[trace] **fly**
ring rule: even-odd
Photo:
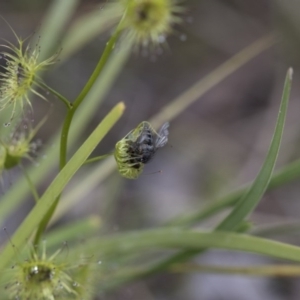
[[[131,179],[136,179],[142,172],[145,164],[146,164],[152,159],[158,148],[165,146],[168,140],[169,130],[168,132],[169,122],[164,123],[157,133],[148,122],[144,121],[131,131],[120,141],[116,144],[116,148],[115,157],[118,165],[119,171],[124,177]]]

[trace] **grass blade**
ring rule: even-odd
[[[275,130],[269,150],[265,161],[258,175],[249,189],[245,194],[238,202],[232,212],[217,226],[216,230],[234,230],[246,216],[250,214],[256,206],[261,199],[267,188],[271,178],[275,165],[279,151],[281,141],[283,133],[285,120],[287,111],[291,87],[293,70],[290,68],[287,73],[284,85],[283,93],[280,107]]]
[[[21,249],[22,247],[41,221],[58,196],[75,173],[85,161],[98,144],[122,115],[125,107],[123,103],[118,103],[110,112],[97,127],[73,156],[62,170],[53,181],[35,206],[31,211],[15,233],[12,238],[14,245],[17,249]],[[10,242],[4,249],[0,257],[0,269],[6,265],[14,255],[13,245]]]
[[[96,254],[102,257],[109,256],[113,254],[140,253],[143,251],[158,249],[156,250],[167,249],[187,249],[200,250],[206,248],[213,248],[249,252],[297,262],[300,262],[300,247],[266,239],[242,234],[223,232],[203,232],[192,230],[170,229],[143,230],[132,232],[112,235],[96,240],[92,240],[85,243],[85,250],[91,254]]]

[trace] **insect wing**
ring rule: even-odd
[[[169,122],[167,122],[163,124],[158,133],[158,136],[155,143],[156,148],[159,148],[165,146],[168,141],[169,129],[168,131],[169,126]]]

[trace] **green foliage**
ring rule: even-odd
[[[266,36],[247,47],[193,85],[150,118],[151,125],[145,120],[116,144],[115,161],[110,154],[89,158],[96,147],[110,131],[123,114],[125,107],[122,102],[114,106],[70,158],[66,155],[80,139],[84,130],[111,88],[127,60],[134,45],[147,42],[159,43],[160,36],[170,34],[173,24],[179,22],[178,16],[183,10],[175,0],[144,0],[137,5],[135,1],[120,1],[75,20],[68,32],[64,30],[68,20],[72,18],[79,1],[56,1],[50,8],[41,30],[44,37],[42,55],[35,49],[30,61],[29,51],[23,58],[23,40],[17,38],[18,46],[9,45],[16,55],[8,54],[13,64],[5,68],[8,72],[0,101],[3,111],[12,104],[15,118],[15,107],[25,102],[30,104],[31,92],[38,94],[33,87],[34,83],[47,90],[61,100],[67,111],[61,130],[49,141],[46,150],[48,159],[42,162],[39,169],[24,166],[24,176],[18,180],[2,198],[0,204],[0,223],[4,222],[26,198],[31,193],[35,196],[36,203],[5,246],[1,247],[0,264],[0,284],[7,287],[5,297],[23,299],[93,299],[94,295],[107,289],[113,289],[127,282],[167,270],[183,272],[198,270],[231,273],[272,275],[279,271],[275,268],[258,270],[202,267],[178,264],[186,261],[193,256],[213,248],[248,252],[300,263],[300,247],[253,236],[249,233],[251,226],[247,219],[261,200],[266,190],[282,185],[300,177],[299,161],[290,164],[274,175],[274,170],[284,129],[292,81],[292,68],[287,71],[279,113],[270,147],[260,171],[252,183],[214,201],[190,214],[183,212],[182,216],[166,221],[165,225],[152,230],[139,230],[111,235],[100,236],[98,231],[101,222],[98,216],[92,215],[49,231],[45,231],[52,223],[62,217],[69,208],[84,200],[90,191],[103,180],[112,181],[113,187],[118,186],[109,175],[116,169],[126,178],[137,179],[157,148],[164,146],[167,140],[167,121],[173,120],[204,94],[274,43],[274,36]],[[42,81],[41,76],[45,66],[53,63],[53,57],[46,61],[44,57],[56,50],[58,39],[66,42],[66,50],[62,57],[63,61],[110,26],[115,27],[92,74],[81,91],[73,102]],[[0,172],[19,166],[24,158],[29,158],[31,143],[39,127],[22,132],[15,141],[12,136],[0,137]],[[230,212],[215,229],[208,232],[188,228],[229,208]],[[141,260],[148,252],[166,249],[179,250],[176,254],[159,260],[148,259],[141,264]],[[53,172],[55,164],[59,164],[59,170],[42,195],[38,196],[37,187]],[[87,164],[93,166],[81,177],[73,191],[66,189],[68,182],[77,180],[76,175]],[[68,255],[61,257],[64,248],[60,248],[64,241],[68,241]],[[83,245],[77,241],[79,231],[87,239]],[[286,268],[284,274],[299,274],[292,268]],[[51,147],[53,143],[61,145],[59,154]],[[163,124],[164,131],[156,132],[152,127],[157,128]],[[25,82],[19,77],[29,70],[31,74],[25,74]],[[16,263],[24,254],[27,260]],[[45,237],[49,250],[41,242]],[[25,115],[17,114],[20,122]],[[8,91],[11,81],[14,90]],[[157,25],[152,31],[151,21]],[[118,42],[118,51],[113,50]],[[20,63],[23,74],[19,74]],[[158,19],[161,11],[163,20]]]

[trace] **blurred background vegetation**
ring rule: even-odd
[[[300,84],[299,68],[300,60],[300,2],[296,0],[283,1],[275,0],[248,1],[228,0],[217,1],[187,0],[182,4],[187,8],[182,23],[175,28],[175,32],[167,41],[167,45],[161,53],[150,52],[145,49],[133,53],[103,104],[90,124],[89,133],[114,104],[123,100],[127,108],[125,115],[96,151],[98,155],[110,152],[117,141],[143,120],[147,120],[178,95],[236,53],[263,36],[274,32],[278,37],[278,43],[255,58],[208,92],[171,122],[169,144],[158,152],[152,163],[146,166],[144,173],[137,181],[122,179],[117,172],[113,173],[65,216],[65,221],[89,214],[96,214],[106,221],[105,232],[118,232],[131,229],[150,228],[164,223],[172,217],[193,210],[253,179],[262,164],[272,135],[287,67],[293,66],[295,74],[286,127],[278,163],[278,167],[299,158],[300,130]],[[178,275],[164,274],[123,287],[98,299],[140,299],[149,300],[158,299],[215,300],[300,299],[300,285],[298,279],[262,278],[200,274]],[[89,77],[104,47],[111,31],[95,38],[82,49],[47,73],[47,83],[70,99],[74,99]],[[298,222],[300,214],[300,182],[294,182],[266,194],[252,217],[253,224],[265,225],[280,222]],[[19,36],[25,37],[38,32],[51,1],[39,0],[0,0],[0,13],[10,24]],[[59,129],[65,115],[65,107],[50,94],[47,102],[37,99],[33,102],[35,119],[41,119],[46,113],[50,118],[37,135],[44,142]],[[253,255],[211,251],[195,259],[205,263],[233,264],[254,264],[271,261]],[[68,27],[77,18],[104,4],[101,0],[82,0]],[[29,200],[5,225],[15,228],[33,203]],[[272,236],[277,239],[299,244],[299,229],[295,231]],[[1,20],[0,37],[15,42],[11,29]],[[15,170],[4,176],[4,181],[12,184],[21,171]],[[81,170],[77,178],[88,176],[89,166]],[[215,218],[202,226],[210,226],[219,220]],[[43,192],[48,182],[38,188]],[[61,42],[62,54],[65,48]],[[67,189],[73,189],[72,182]]]

